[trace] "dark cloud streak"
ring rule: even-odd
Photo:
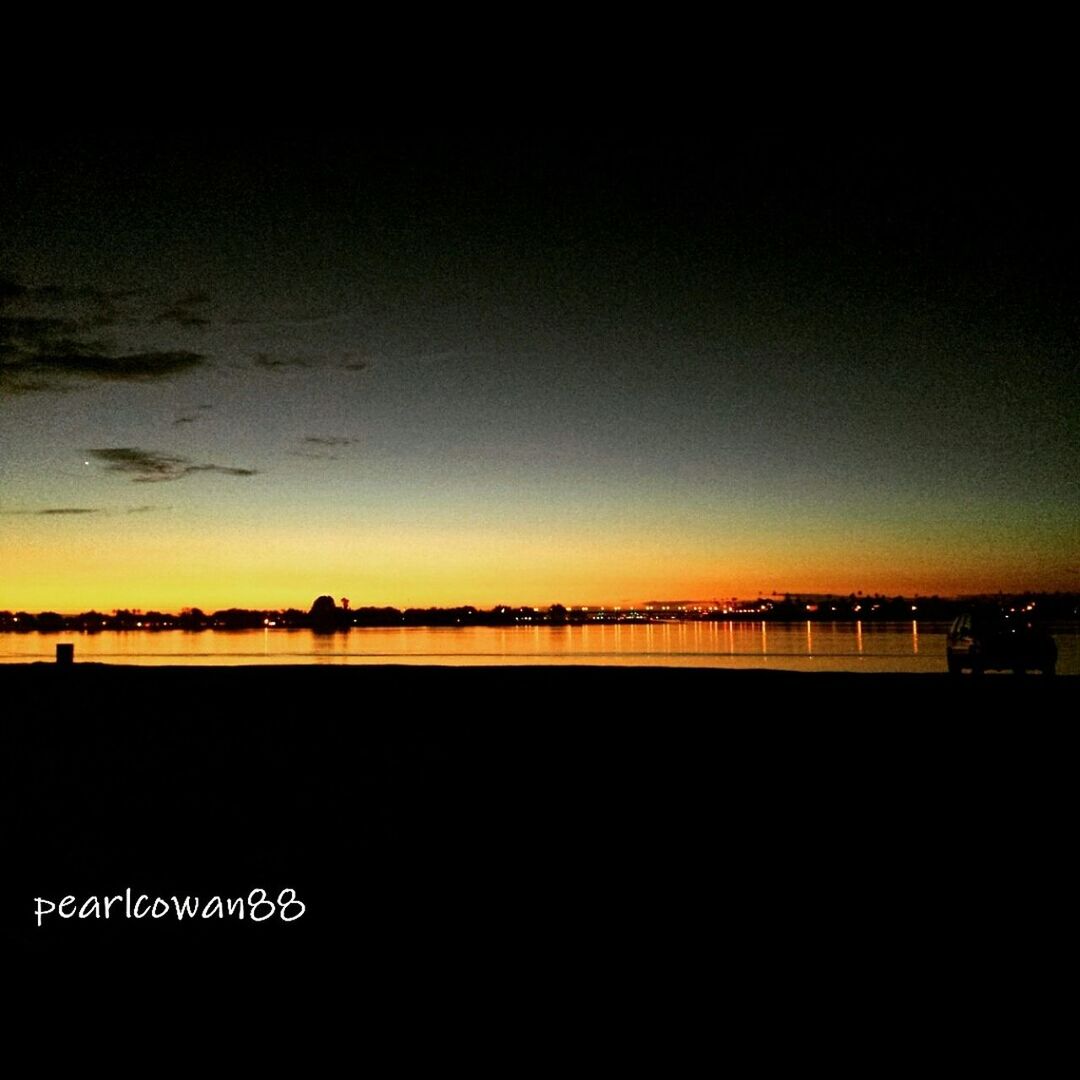
[[[57,516],[80,515],[96,514],[102,512],[97,508],[67,507],[53,507],[34,510],[11,510],[1,512],[6,515]]]
[[[65,290],[55,286],[27,286],[8,278],[0,278],[0,394],[16,395],[69,389],[75,380],[140,382],[168,380],[205,365],[208,357],[188,350],[150,348],[121,354],[87,334],[91,328],[140,325],[142,320],[115,306],[136,293],[87,289]],[[183,325],[203,325],[209,322],[193,311],[193,306],[208,302],[203,294],[190,294],[177,301],[160,316]],[[75,305],[68,317],[39,313],[42,300],[51,304],[64,301]],[[77,308],[88,299],[96,309],[88,315]]]
[[[174,481],[197,473],[209,472],[244,477],[256,475],[259,470],[220,465],[213,463],[193,463],[189,458],[131,447],[89,449],[88,453],[108,471],[129,474],[133,482],[142,483]]]
[[[245,477],[256,475],[259,470],[237,467],[223,466],[215,464],[205,464],[201,465],[192,465],[187,467],[184,471],[183,475],[201,472],[213,472],[228,475]]]
[[[91,352],[72,352],[56,354],[42,354],[23,364],[31,370],[63,376],[72,375],[110,381],[152,381],[171,377],[201,366],[206,358],[201,354],[184,351],[162,351],[137,353],[115,356]]]
[[[359,440],[350,437],[330,436],[307,436],[302,439],[303,446],[317,449],[303,449],[290,451],[290,456],[299,457],[309,460],[332,461],[340,460],[336,454],[329,452],[336,449],[357,444]]]
[[[274,357],[264,352],[254,353],[252,359],[254,366],[267,370],[273,371],[291,368],[305,369],[311,366],[307,360],[299,357]]]
[[[277,356],[264,351],[251,354],[252,366],[269,371],[283,371],[289,369],[333,369],[352,372],[361,372],[369,369],[371,363],[366,360],[347,359],[337,363],[332,355],[314,354],[306,356],[291,355]]]

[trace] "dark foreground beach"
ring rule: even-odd
[[[736,980],[751,995],[783,975],[789,983],[894,964],[899,972],[932,952],[937,963],[994,968],[1012,948],[1000,920],[1024,919],[1026,948],[1041,948],[1051,920],[1030,918],[1034,896],[1049,914],[1066,868],[1073,733],[1080,678],[845,675],[691,669],[327,667],[172,668],[0,666],[5,797],[3,928],[6,955],[48,965],[138,957],[224,970],[251,963],[305,967],[314,978],[346,973],[355,991],[381,995],[480,979],[510,995],[554,977],[569,991],[632,983],[645,971],[684,970]],[[177,919],[172,898],[198,898],[198,916]],[[143,895],[142,918],[129,910]]]

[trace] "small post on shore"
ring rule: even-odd
[[[73,664],[74,652],[74,644],[70,643],[62,643],[56,645],[56,665],[69,666]]]

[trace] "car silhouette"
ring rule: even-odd
[[[1057,647],[1053,637],[1032,618],[1029,610],[1020,611],[966,612],[955,619],[947,635],[946,655],[949,674],[959,675],[966,667],[976,676],[987,670],[1009,669],[1019,674],[1036,669],[1051,676],[1056,671]]]

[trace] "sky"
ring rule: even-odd
[[[342,129],[58,130],[14,133],[0,152],[0,610],[305,608],[325,592],[360,606],[612,604],[805,592],[935,594],[1080,588],[1077,166],[1059,128],[951,115],[936,123],[901,116],[872,128],[852,122],[686,121],[638,115],[601,126],[432,126],[404,123]]]

